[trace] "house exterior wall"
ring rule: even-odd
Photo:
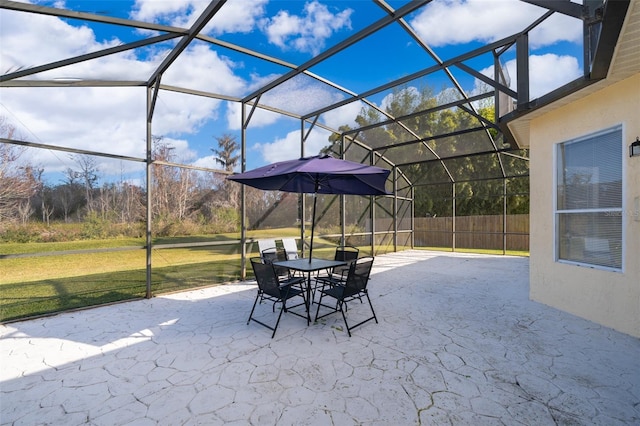
[[[640,203],[640,157],[629,158],[629,146],[640,134],[640,73],[632,77],[614,84],[574,102],[531,120],[530,129],[530,295],[531,299],[560,309],[631,335],[640,337],[640,214],[637,210]],[[613,127],[622,123],[623,153],[623,226],[624,240],[622,273],[563,263],[555,262],[554,205],[554,152],[556,144]]]

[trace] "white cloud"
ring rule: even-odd
[[[273,74],[275,73],[264,75],[259,75],[255,73],[251,73],[250,80],[248,84],[248,91],[254,91],[264,86],[280,77],[283,74]]]
[[[293,159],[300,157],[300,131],[291,131],[283,138],[278,138],[269,143],[259,143],[255,144],[253,149],[259,152],[262,156],[265,162],[268,163]],[[318,129],[309,135],[306,141],[305,148],[305,156],[310,156],[317,155],[323,147],[326,147],[329,143],[328,139],[331,133]]]
[[[321,108],[329,104],[341,101],[344,97],[343,93],[328,90],[326,86],[304,76],[299,76],[283,83],[262,95],[259,103],[276,109],[289,110],[301,115]],[[255,127],[261,127],[272,124],[283,116],[257,107],[251,119],[250,126]],[[240,127],[241,119],[240,103],[229,102],[227,112],[227,121],[230,128],[237,131]],[[329,114],[328,117],[338,118],[334,115]],[[355,115],[349,119],[356,119]]]
[[[386,111],[391,107],[391,103],[394,99],[398,99],[399,96],[406,96],[414,101],[412,106],[411,104],[411,110],[415,109],[420,102],[420,90],[412,85],[408,87],[404,88],[398,93],[391,92],[383,98],[380,104],[380,108]]]
[[[161,91],[159,95],[154,116],[153,125],[153,133],[157,135],[167,135],[185,133],[195,133],[208,120],[215,119],[217,115],[216,111],[221,101],[214,99],[191,96],[170,92]]]
[[[207,168],[217,169],[221,169],[223,168],[221,164],[220,163],[216,161],[216,156],[212,155],[208,155],[210,156],[201,157],[192,163],[193,166]]]
[[[551,45],[560,41],[566,41],[574,43],[581,43],[583,36],[583,25],[581,20],[572,18],[568,16],[556,13],[546,20],[532,31],[529,36],[529,43],[532,49]]]
[[[265,15],[265,7],[269,0],[251,0],[249,6],[246,0],[229,0],[212,20],[210,24],[205,28],[205,31],[211,30],[214,33],[220,34],[223,33],[233,33],[238,32],[247,33],[255,29],[259,20]]]
[[[445,0],[431,3],[424,8],[419,13],[410,23],[424,41],[434,47],[466,43],[474,41],[491,42],[519,32],[544,13],[544,9],[515,0]],[[535,48],[551,44],[563,40],[575,42],[580,40],[582,32],[580,20],[556,14],[549,21],[533,31],[531,37],[531,47]]]
[[[205,45],[196,45],[185,50],[176,60],[163,76],[162,82],[166,84],[192,88],[205,91],[230,95],[238,95],[245,90],[247,83],[241,78],[234,74],[235,64],[227,58],[222,57]]]
[[[127,155],[139,156],[145,151],[136,147],[145,140],[145,93],[143,88],[77,88],[15,88],[3,90],[2,102],[10,119],[19,125],[20,131],[30,140],[45,143]]]
[[[283,117],[279,114],[261,108],[257,108],[253,113],[249,125],[252,127],[264,127],[272,124]],[[230,130],[240,130],[242,127],[241,104],[238,102],[226,102],[227,109],[226,112],[226,117],[227,125]],[[247,108],[247,115],[250,111],[250,105]]]
[[[560,56],[553,54],[546,54],[544,55],[534,55],[529,57],[530,67],[530,91],[531,99],[537,98],[581,76],[583,72],[576,58],[571,56]],[[515,65],[515,60],[509,61],[508,66],[512,68],[510,72],[512,76],[516,76]],[[511,77],[515,84],[517,84],[517,77]]]
[[[278,114],[259,108],[254,111],[250,123],[252,127],[263,127],[272,124],[282,117]],[[241,104],[237,102],[226,102],[227,109],[226,114],[227,124],[230,130],[237,130],[241,129],[242,120],[241,119]],[[271,74],[263,76],[255,74],[251,74],[251,78],[247,85],[246,89],[248,92],[252,92],[281,76],[277,74]],[[247,109],[248,114],[251,109]]]
[[[327,90],[327,86],[317,82],[304,75],[300,75],[281,84],[269,91],[263,94],[260,102],[271,107],[280,108],[284,110],[289,110],[302,115],[313,111],[335,102],[341,101],[345,96],[340,92]]]
[[[117,37],[104,42],[98,42],[92,29],[86,26],[72,26],[60,19],[48,16],[20,13],[3,10],[2,26],[0,28],[0,35],[2,42],[0,53],[1,72],[14,71],[41,65],[101,50],[123,44]],[[146,80],[162,58],[151,59],[144,61],[137,59],[133,51],[127,51],[32,75],[27,78],[68,79],[89,79]]]
[[[356,117],[361,111],[364,104],[359,101],[355,101],[338,108],[326,112],[321,115],[320,120],[326,125],[337,130],[343,125],[347,125],[351,128],[355,128],[358,127],[355,121]]]
[[[535,99],[544,95],[581,76],[583,72],[576,58],[572,56],[561,56],[553,54],[546,54],[542,55],[532,55],[529,57],[530,99]],[[517,90],[517,73],[516,60],[511,60],[502,65],[507,71],[511,81],[510,86],[513,90]],[[493,77],[493,67],[489,67],[480,71],[482,74]],[[481,84],[477,79],[476,82],[475,91],[478,91]]]
[[[146,89],[142,87],[115,87],[99,88],[77,87],[47,88],[3,88],[0,114],[8,117],[25,139],[42,143],[141,158],[145,157],[146,119]],[[93,31],[87,27],[74,27],[59,19],[32,14],[2,11],[0,62],[5,71],[34,66],[101,49],[120,42],[114,39],[106,44],[97,42]],[[179,138],[181,134],[197,132],[204,123],[216,117],[221,101],[213,99],[161,91],[156,104],[152,133],[163,136],[174,145],[176,156],[182,160],[189,161],[195,157],[186,140]],[[193,86],[194,82],[213,92],[234,93],[241,92],[247,83],[234,74],[234,64],[202,45],[185,50],[163,77],[163,83]],[[107,78],[118,80],[146,79],[166,55],[167,51],[157,50],[154,56],[139,58],[132,52],[108,56],[36,75],[28,78],[64,78],[73,77],[82,79]],[[50,172],[68,167],[65,155],[51,155],[44,151],[35,150],[34,160]]]
[[[173,151],[172,153],[174,156],[176,161],[180,163],[188,163],[196,159],[197,155],[196,152],[190,149],[188,141],[183,139],[176,139],[169,137],[164,137],[161,141],[173,147]]]
[[[162,23],[172,25],[183,25],[196,17],[198,11],[202,11],[206,6],[207,2],[201,1],[193,1],[167,0],[163,1],[151,0],[136,0],[130,15],[132,19],[148,22]]]
[[[3,10],[0,31],[1,42],[0,55],[1,73],[9,72],[41,65],[118,45],[120,41],[115,38],[104,43],[96,42],[93,30],[86,26],[74,27],[57,18],[36,14],[28,14]]]
[[[172,0],[165,0],[161,1],[155,0],[137,0],[130,16],[134,19],[149,22],[160,23],[180,27],[190,27],[206,8],[210,4],[210,0]],[[219,34],[235,32],[250,32],[255,28],[258,21],[264,16],[267,0],[252,0],[249,6],[245,0],[228,0],[203,30],[208,34]]]
[[[302,15],[293,15],[284,10],[279,11],[274,17],[263,20],[262,26],[270,42],[285,50],[291,48],[298,51],[317,54],[324,48],[326,40],[335,32],[343,28],[350,29],[351,25],[350,17],[353,12],[350,8],[334,13],[325,5],[314,0],[305,4]]]

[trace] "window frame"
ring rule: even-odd
[[[617,124],[617,125],[570,139],[555,143],[553,146],[553,250],[554,262],[559,263],[566,264],[613,272],[624,273],[625,269],[626,235],[626,221],[624,221],[626,184],[625,139],[625,130],[623,124]],[[563,145],[588,141],[618,131],[620,132],[621,178],[621,196],[620,207],[589,208],[579,209],[558,209],[558,180],[560,177],[558,171],[559,152]],[[584,214],[587,213],[607,213],[621,217],[620,231],[621,251],[620,267],[608,266],[580,261],[560,258],[560,216],[570,214]]]

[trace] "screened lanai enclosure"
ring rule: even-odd
[[[627,1],[507,0],[322,1],[12,1],[0,0],[0,147],[3,167],[0,171],[0,284],[2,288],[2,321],[166,292],[245,279],[248,259],[258,253],[258,239],[294,237],[303,256],[308,249],[313,196],[252,189],[224,179],[228,175],[277,161],[322,154],[389,169],[388,196],[318,195],[314,255],[331,257],[336,244],[350,244],[371,255],[412,248],[490,250],[499,253],[528,253],[528,147],[515,137],[513,120],[605,77]]]

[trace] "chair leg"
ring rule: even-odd
[[[262,293],[258,292],[251,311],[250,314],[249,318],[247,322],[247,326],[249,324],[252,318],[254,311],[259,299],[261,298],[261,294]]]
[[[338,312],[339,308],[339,300],[336,300],[336,307],[334,308],[331,306],[325,304],[321,304],[324,296],[324,294],[322,290],[320,293],[320,298],[317,303],[317,307],[316,314],[314,321],[316,323],[319,318],[323,318],[333,313]],[[326,308],[333,309],[332,310],[326,313],[324,313],[321,317],[319,314],[320,307],[324,307]]]
[[[347,330],[349,334],[350,337],[351,335],[350,330],[360,326],[364,324],[373,319],[377,324],[378,322],[377,317],[370,299],[368,292],[363,292],[366,297],[368,301],[373,316],[366,319],[350,327],[347,323],[346,316],[344,316],[344,312],[345,311],[341,310],[343,313],[343,317],[347,326]]]
[[[280,311],[278,317],[278,318],[274,327],[273,328],[273,332],[271,338],[273,338],[274,337],[278,326],[283,312],[284,310],[284,304],[283,302],[283,307]]]
[[[301,294],[306,313],[307,325],[308,326],[310,322],[310,312],[309,314],[311,304],[307,302],[306,290],[307,289],[303,288],[301,290]]]
[[[323,293],[321,291],[320,296],[320,298],[317,304],[318,305],[314,322],[316,322],[318,318],[320,306],[321,306],[321,302],[323,297]]]
[[[372,303],[368,294],[368,292],[365,293],[365,294],[369,303],[373,316],[374,319],[377,324],[378,322]]]
[[[340,303],[340,311],[342,315],[348,334],[349,337],[351,337],[350,327],[349,326],[346,317],[343,307],[343,303]]]

